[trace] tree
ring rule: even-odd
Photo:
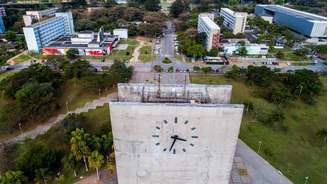
[[[223,26],[224,18],[223,16],[218,16],[214,18],[214,20],[221,28]]]
[[[77,176],[76,167],[77,169],[78,164],[76,160],[74,155],[72,153],[68,153],[70,154],[66,155],[62,161],[64,168],[69,168],[67,169],[72,170],[75,177]]]
[[[248,51],[247,50],[245,46],[242,46],[238,48],[238,54],[241,56],[246,56]]]
[[[2,176],[0,176],[0,184],[21,184],[25,183],[26,179],[25,176],[24,176],[22,171],[8,171]]]
[[[217,57],[219,52],[220,51],[216,48],[212,48],[211,51],[207,52],[207,56]]]
[[[35,172],[35,177],[34,179],[36,182],[38,184],[42,182],[44,183],[42,184],[47,184],[47,180],[50,178],[50,174],[48,169],[46,168],[39,168],[41,169],[37,169]]]
[[[195,57],[193,58],[198,58],[204,56],[205,52],[205,50],[202,44],[192,44],[194,45],[189,45],[191,46],[187,47],[187,55],[190,56]]]
[[[307,55],[309,50],[306,48],[300,48],[302,49],[298,49],[294,51],[294,54],[298,56],[303,57],[303,58],[307,56],[305,55]]]
[[[327,132],[326,128],[321,128],[323,129],[318,130],[316,134],[323,142],[326,142],[327,140]]]
[[[287,87],[294,96],[296,96],[300,97],[306,102],[312,103],[313,101],[313,97],[314,95],[318,95],[322,89],[323,86],[319,78],[318,74],[312,71],[304,69],[300,70],[297,70],[293,73],[288,73],[287,78],[284,82]]]
[[[16,164],[17,168],[23,172],[29,179],[32,179],[41,174],[42,171],[42,175],[45,176],[45,171],[50,172],[57,172],[60,166],[60,161],[62,157],[62,152],[59,151],[55,149],[47,147],[46,145],[38,143],[34,144],[27,145],[27,148],[21,153],[19,155],[17,159]]]
[[[17,37],[16,33],[13,31],[9,31],[5,32],[5,39],[9,41],[15,41]]]
[[[162,67],[160,65],[156,65],[152,68],[157,72],[161,72],[162,71]]]
[[[95,70],[87,61],[83,60],[79,60],[71,63],[67,63],[67,64],[63,66],[65,77],[70,78],[75,78],[79,79],[85,76],[93,75],[95,74]]]
[[[284,57],[284,53],[282,51],[278,51],[276,55],[277,58],[279,59],[283,59]]]
[[[212,68],[210,67],[202,67],[201,69],[203,73],[207,74],[208,73],[212,72]]]
[[[88,160],[89,162],[89,166],[92,168],[96,169],[98,180],[100,180],[99,169],[104,163],[104,158],[102,154],[101,154],[97,151],[93,151],[90,156]]]
[[[156,11],[160,10],[161,6],[160,8],[160,0],[147,0],[144,2],[144,6],[146,10],[151,11]]]
[[[273,71],[271,71],[271,69],[265,66],[255,67],[257,66],[248,66],[246,76],[247,76],[247,80],[259,86],[263,87],[267,87],[271,85],[274,80],[276,80],[276,77]]]
[[[79,56],[79,52],[78,49],[72,48],[70,49],[66,52],[66,54],[67,58],[71,59],[75,59]]]
[[[87,158],[90,154],[90,150],[88,144],[88,140],[90,139],[90,135],[84,132],[84,130],[82,129],[77,128],[75,131],[71,132],[72,137],[71,138],[70,142],[71,144],[70,148],[72,153],[75,157],[77,161],[81,161],[79,160],[83,159],[85,170],[88,171],[88,167]]]
[[[189,10],[189,4],[187,0],[177,0],[173,2],[170,8],[170,12],[172,16],[176,18],[177,17],[183,12]]]
[[[175,67],[171,66],[168,68],[168,72],[172,73],[173,71],[174,73],[174,68]]]

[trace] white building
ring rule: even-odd
[[[221,47],[223,51],[223,53],[221,54],[232,55],[238,54],[239,50],[241,47],[245,47],[247,51],[247,55],[266,55],[268,54],[269,46],[268,46],[265,44],[247,44],[244,46],[242,46],[238,43],[228,43],[226,44],[222,44]]]
[[[74,27],[72,14],[71,12],[68,12],[64,13],[56,13],[54,17],[45,20],[25,27],[23,29],[24,34],[28,49],[30,51],[34,52],[39,53],[40,49],[46,46],[53,40],[65,35],[70,35],[74,33]]]
[[[35,20],[40,21],[46,17],[51,17],[55,16],[55,14],[58,9],[59,8],[52,8],[48,9],[39,11],[26,11],[25,15],[23,15],[23,18],[25,26],[27,26],[31,25],[33,20]]]
[[[207,51],[209,51],[213,48],[217,48],[219,47],[220,31],[220,27],[213,21],[212,16],[209,16],[209,14],[205,13],[201,14],[199,14],[198,19],[198,33],[206,33],[206,43],[205,47]]]
[[[247,20],[247,13],[243,12],[235,12],[227,8],[221,8],[221,10],[220,15],[224,17],[224,21],[223,23],[224,25],[232,30],[233,34],[242,33],[245,31],[246,24]]]
[[[128,29],[114,29],[113,31],[113,35],[115,35],[119,37],[119,39],[127,39],[128,37]]]

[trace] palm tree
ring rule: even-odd
[[[89,164],[90,167],[96,169],[98,180],[100,180],[99,169],[104,163],[104,156],[97,151],[93,151],[90,156],[88,160]]]
[[[90,136],[87,132],[86,134],[83,129],[80,129],[78,128],[70,134],[72,135],[70,142],[71,144],[71,151],[72,153],[75,157],[77,161],[83,160],[85,166],[85,170],[88,171],[88,167],[87,158],[90,154],[90,150],[87,143],[90,138]]]

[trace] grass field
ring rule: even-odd
[[[13,60],[18,63],[19,63],[30,60],[31,58],[32,60],[31,56],[23,54],[20,55]]]
[[[144,47],[140,48],[140,52],[139,59],[140,60],[143,62],[148,62],[153,60],[157,58],[155,56],[152,52],[152,50],[151,46],[142,46]]]
[[[327,148],[323,142],[316,136],[316,132],[322,128],[326,128],[326,124],[327,118],[326,113],[327,109],[326,98],[326,90],[320,96],[316,97],[317,104],[313,106],[307,105],[300,101],[297,101],[287,107],[283,108],[285,116],[284,124],[288,127],[287,132],[280,131],[256,121],[252,115],[244,115],[240,131],[239,137],[253,149],[258,150],[258,142],[261,141],[262,145],[260,155],[278,169],[292,181],[295,183],[304,183],[304,177],[309,176],[309,183],[314,184],[322,184],[326,183],[327,178],[326,174]],[[270,111],[276,107],[272,104],[259,97],[255,97],[253,94],[255,87],[246,85],[242,82],[239,82],[227,79],[222,76],[208,75],[199,76],[191,75],[191,83],[212,84],[229,84],[233,85],[233,89],[231,103],[242,103],[247,100],[253,102],[255,107],[264,111]],[[326,84],[326,77],[322,77],[322,81]]]
[[[130,39],[122,40],[121,40],[120,44],[128,44],[128,48],[125,50],[113,50],[113,51],[109,56],[105,57],[112,60],[123,61],[128,61],[132,56],[133,51],[138,45],[139,44],[137,40],[129,38]]]

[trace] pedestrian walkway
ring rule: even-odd
[[[70,111],[64,114],[61,114],[57,116],[53,117],[52,117],[44,124],[39,125],[35,128],[33,130],[27,131],[20,135],[9,139],[5,141],[4,141],[0,143],[9,144],[13,144],[17,142],[17,141],[21,141],[27,138],[27,137],[31,138],[35,138],[37,136],[45,133],[53,126],[57,123],[64,119],[67,115],[74,113],[78,113],[87,112],[90,110],[95,109],[98,107],[102,106],[107,103],[112,99],[117,99],[117,93],[112,93],[104,97],[102,97],[87,103],[82,107],[78,108],[73,111]]]

